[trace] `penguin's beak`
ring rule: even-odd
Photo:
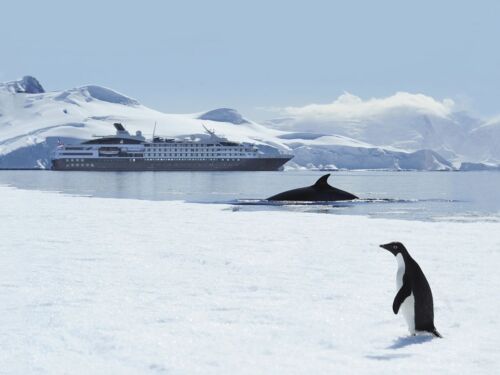
[[[386,250],[391,251],[389,244],[383,244],[378,246]]]

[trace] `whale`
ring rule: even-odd
[[[331,174],[326,174],[318,179],[315,184],[309,186],[286,191],[267,198],[268,201],[341,201],[358,199],[358,197],[348,192],[336,188],[329,185],[327,181]]]

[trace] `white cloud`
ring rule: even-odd
[[[434,115],[441,117],[446,117],[455,109],[455,102],[451,99],[445,99],[440,101],[428,96],[421,94],[413,94],[405,92],[398,92],[391,96],[384,98],[373,98],[365,100],[357,96],[346,92],[338,97],[336,100],[328,104],[311,104],[300,107],[289,107],[281,108],[280,111],[283,115],[299,118],[304,118],[330,120],[353,120],[374,117],[389,113],[397,113],[410,111],[414,113]]]
[[[451,99],[438,100],[430,96],[403,92],[398,92],[389,97],[364,99],[349,93],[342,94],[336,100],[329,104],[312,104],[300,107],[286,107],[280,109],[280,114],[284,117],[268,122],[277,129],[298,132],[309,132],[342,136],[382,147],[391,147],[414,151],[424,149],[430,149],[438,152],[447,157],[456,158],[455,154],[449,150],[459,149],[467,136],[467,131],[478,122],[466,116],[457,117],[456,113],[460,107]]]

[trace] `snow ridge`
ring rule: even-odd
[[[31,94],[44,93],[45,91],[42,86],[37,79],[32,76],[28,75],[19,80],[4,83],[0,83],[0,89],[5,89],[13,93],[22,93]]]
[[[248,123],[250,122],[244,118],[241,114],[234,109],[226,108],[221,108],[209,111],[197,117],[202,120],[208,120],[220,122],[226,122],[238,125]]]

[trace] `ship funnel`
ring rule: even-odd
[[[113,124],[116,130],[120,132],[122,132],[126,131],[122,124],[120,123],[115,123]]]

